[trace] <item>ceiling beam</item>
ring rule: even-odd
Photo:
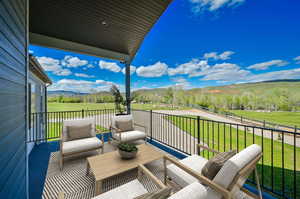
[[[128,61],[130,60],[130,56],[126,54],[113,51],[92,46],[82,44],[70,41],[59,39],[56,38],[30,32],[29,34],[29,38],[30,44],[47,47],[63,50],[70,51],[77,53],[85,54],[98,57],[105,58],[122,61]]]

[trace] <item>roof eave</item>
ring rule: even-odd
[[[53,48],[68,51],[99,57],[122,61],[123,62],[129,61],[131,60],[130,56],[126,54],[95,47],[70,41],[59,39],[56,38],[43,35],[30,32],[29,35],[29,39],[31,44],[41,46]]]

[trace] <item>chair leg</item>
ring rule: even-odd
[[[104,152],[104,144],[101,149],[101,154],[105,153]]]
[[[258,175],[257,168],[255,168],[255,175],[257,186],[257,187],[259,194],[259,198],[262,199],[262,194],[260,184]]]

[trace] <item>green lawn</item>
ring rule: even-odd
[[[114,104],[112,103],[48,103],[48,112],[52,112],[67,111],[79,111],[83,109],[86,110],[95,110],[108,109],[112,109],[114,108]]]
[[[275,191],[281,192],[282,185],[280,180],[283,178],[281,169],[283,160],[282,153],[282,148],[284,152],[284,161],[285,189],[286,195],[291,194],[293,189],[294,151],[294,147],[287,144],[283,144],[275,139],[273,142],[273,148],[271,139],[263,138],[243,129],[239,128],[239,129],[225,125],[211,122],[205,120],[201,120],[200,125],[200,140],[202,140],[212,148],[222,151],[226,151],[231,149],[238,149],[239,151],[253,143],[263,146],[263,158],[260,162],[258,167],[259,167],[260,178],[264,181],[265,186],[271,187],[272,171],[271,166],[274,165],[273,176]],[[191,122],[183,118],[170,116],[168,118],[174,125],[196,137],[198,125],[197,122]],[[296,155],[297,159],[296,166],[298,181],[300,178],[300,148],[296,148]],[[213,156],[213,153],[202,152],[202,155],[208,158]],[[297,189],[300,190],[300,183],[297,184]],[[296,196],[300,197],[299,190]],[[262,168],[262,161],[264,166]],[[273,151],[273,158],[272,155],[272,149]]]
[[[295,126],[300,127],[300,112],[260,112],[252,111],[236,110],[232,110],[231,112],[237,115],[263,121],[264,120],[269,122],[276,123],[284,125],[292,126],[293,127]]]
[[[114,109],[114,103],[48,103],[48,112],[70,111],[79,111],[83,109],[86,110],[95,110],[110,109]],[[159,110],[186,109],[187,108],[182,107],[178,108],[174,108],[163,105],[153,104],[132,104],[132,108],[134,109],[151,110],[151,109],[154,110],[160,109]]]

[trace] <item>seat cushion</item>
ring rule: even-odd
[[[184,187],[194,182],[195,182],[199,181],[194,177],[184,171],[175,165],[173,164],[171,164],[167,166],[167,175],[175,182],[182,187]],[[194,155],[190,156],[179,161],[183,164],[197,172],[201,173],[202,169],[207,162],[208,160],[198,155]]]
[[[119,135],[121,135],[121,141],[124,142],[128,142],[146,138],[146,134],[144,132],[136,130],[132,131],[124,132],[120,134],[114,134],[113,133],[113,138],[116,138],[114,139],[120,140],[120,139]]]
[[[174,194],[170,197],[167,199],[209,199],[205,196],[207,196],[207,191],[205,187],[201,184],[199,182],[195,182],[185,187],[179,191]]]
[[[202,170],[202,175],[206,177],[211,180],[213,180],[213,179],[219,171],[223,166],[227,160],[228,160],[235,155],[237,151],[236,150],[232,150],[227,152],[222,152],[215,155],[215,156],[208,160],[208,161],[205,165]]]
[[[91,199],[132,199],[139,196],[144,194],[148,192],[147,191],[141,183],[137,180],[134,180],[130,182],[118,187],[111,190],[107,192],[101,194]]]
[[[87,138],[91,137],[91,132],[92,124],[86,124],[88,125],[76,126],[67,126],[67,131],[68,141],[72,141],[73,140]]]
[[[92,138],[87,138],[74,140],[65,142],[63,142],[62,151],[62,152],[64,155],[72,153],[76,153],[78,152],[91,150],[97,148],[99,148],[104,145],[103,144],[101,140],[100,140],[96,137],[90,137]]]

